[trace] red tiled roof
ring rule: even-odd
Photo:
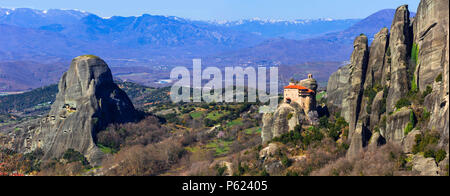
[[[314,91],[305,87],[298,85],[287,85],[289,86],[285,86],[284,89],[293,89],[306,90],[308,92],[313,93]]]

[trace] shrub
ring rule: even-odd
[[[223,176],[227,168],[226,166],[221,166],[223,167],[216,165],[217,176]]]
[[[362,153],[358,158],[350,160],[344,157],[337,160],[329,163],[323,167],[313,172],[312,175],[325,176],[333,175],[346,176],[388,176],[397,175],[396,172],[400,171],[407,175],[412,174],[407,171],[406,170],[405,166],[407,166],[405,159],[406,158],[402,153],[401,147],[389,143],[376,149],[370,149]]]
[[[380,110],[380,114],[382,114],[386,113],[386,106],[388,93],[389,89],[385,86],[383,89],[383,97],[380,105],[379,112]]]
[[[442,82],[443,77],[442,79],[442,73],[440,73],[435,79],[436,82]]]
[[[68,163],[76,162],[80,162],[84,165],[82,166],[88,166],[89,164],[89,163],[85,157],[84,156],[84,155],[77,151],[74,151],[76,150],[69,148],[71,149],[66,150],[62,157],[63,159],[67,160]]]
[[[410,121],[405,128],[404,133],[406,135],[408,135],[413,129],[415,127],[416,121],[415,117],[414,112],[411,111],[410,114]]]
[[[432,87],[428,85],[426,88],[426,90],[422,93],[422,97],[424,98],[431,93],[433,89],[432,88]]]
[[[294,128],[294,131],[291,131],[273,139],[272,141],[276,142],[280,142],[284,144],[291,143],[296,143],[300,141],[302,141],[303,137],[301,133],[301,127],[302,126],[298,125]]]
[[[416,92],[418,89],[417,85],[416,78],[414,75],[413,78],[411,82],[411,90],[412,92]]]
[[[440,162],[446,158],[446,154],[447,154],[445,150],[441,149],[437,151],[436,151],[432,149],[427,149],[426,151],[425,149],[424,156],[426,158],[434,158],[437,164],[438,163]]]
[[[417,44],[413,43],[411,54],[411,59],[416,65],[418,62],[418,60],[419,48]]]
[[[250,168],[246,165],[242,166],[242,164],[243,163],[239,162],[237,172],[235,175],[237,176],[241,176],[246,173],[249,169]]]
[[[364,95],[369,98],[369,103],[372,103],[377,93],[375,89],[373,88],[368,88],[364,90]]]
[[[347,132],[344,130],[348,125],[348,124],[343,117],[338,117],[335,121],[334,123],[329,123],[328,125],[329,133],[328,131],[328,136],[332,138],[336,141],[338,140],[342,132]]]
[[[202,121],[204,122],[204,126],[207,127],[213,127],[217,122],[208,118],[206,118]]]
[[[270,176],[268,172],[264,169],[260,174],[260,176]]]
[[[283,154],[281,160],[283,166],[285,167],[289,167],[292,163],[292,161],[288,158],[286,154]]]
[[[111,148],[115,151],[119,151],[123,147],[139,144],[145,145],[161,141],[164,137],[168,135],[168,131],[163,127],[159,126],[159,121],[156,117],[150,116],[136,123],[117,124],[113,124],[107,127],[107,129],[97,134],[97,144],[102,146]]]
[[[434,150],[430,149],[426,150],[424,153],[424,157],[427,158],[434,158],[435,157],[435,153]]]
[[[440,133],[427,131],[426,133],[422,134],[416,135],[415,141],[416,143],[413,147],[412,153],[416,154],[420,152],[424,152],[431,147],[437,144],[440,138],[439,134]]]
[[[324,136],[318,127],[312,127],[306,132],[305,136],[302,139],[302,143],[304,148],[308,147],[308,146],[314,142],[318,142],[323,140]]]
[[[293,113],[289,113],[287,116],[287,120],[289,120],[293,117]]]
[[[406,98],[401,98],[401,99],[397,101],[396,106],[397,110],[398,109],[412,105],[411,104],[411,102]]]
[[[320,118],[319,121],[319,126],[322,128],[329,128],[329,121],[327,116],[324,116]]]
[[[426,110],[428,109],[424,108],[423,117],[424,120],[428,120],[431,116],[431,113]]]
[[[405,128],[404,133],[405,136],[409,134],[413,129],[413,125],[410,121]]]
[[[377,93],[378,92],[374,89],[376,88],[368,88],[364,90],[364,94],[367,98],[368,96],[368,102],[366,108],[367,113],[370,114],[371,114],[371,107],[374,99]]]
[[[442,149],[438,150],[435,154],[435,159],[437,163],[441,162],[442,161],[446,158],[446,154],[447,154],[445,150]]]
[[[167,122],[176,124],[180,124],[180,119],[179,119],[177,114],[175,113],[171,113],[166,115],[165,114],[164,119],[166,119]]]
[[[170,138],[155,144],[150,144],[145,146],[140,144],[126,147],[108,159],[103,166],[106,168],[112,168],[104,175],[123,176],[151,176],[160,174],[165,171],[178,162],[185,153],[185,151],[180,141],[177,139]],[[115,165],[119,167],[112,167]]]

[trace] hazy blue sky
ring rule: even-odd
[[[128,16],[136,16],[144,13],[162,15],[167,15],[183,17],[192,19],[209,20],[232,20],[253,18],[272,19],[299,19],[332,18],[338,19],[345,18],[363,18],[379,10],[389,8],[395,8],[403,4],[409,4],[410,10],[415,12],[420,0],[157,0],[61,0],[0,0],[0,7],[13,8],[28,7],[26,8],[45,9],[56,8],[84,10],[104,17],[108,17],[113,15]]]

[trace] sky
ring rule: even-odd
[[[143,14],[176,16],[196,20],[236,20],[253,18],[283,20],[328,18],[337,19],[364,18],[382,9],[392,8],[394,9],[403,4],[408,4],[411,11],[416,12],[420,0],[69,0],[0,0],[0,7],[7,8],[31,8],[43,10],[50,9],[74,9],[81,10],[93,13],[102,17],[119,16],[139,16]]]

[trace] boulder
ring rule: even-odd
[[[261,136],[263,144],[268,142],[269,141],[273,138],[272,132],[273,114],[271,113],[265,113],[262,118],[262,125]]]
[[[308,120],[304,113],[303,109],[296,103],[292,103],[288,104],[283,102],[277,109],[274,114],[265,114],[263,117],[263,124],[261,138],[262,136],[262,143],[266,143],[276,137],[278,137],[284,134],[294,130],[297,125],[300,125]]]
[[[447,152],[446,158],[439,163],[439,167],[440,171],[439,170],[439,175],[444,176],[448,176],[449,168],[448,169],[449,163],[449,155]]]
[[[282,164],[282,162],[277,160],[278,161],[272,161],[265,164],[264,167],[268,174],[272,176],[282,175],[281,174],[284,168]]]
[[[351,160],[353,159],[357,159],[361,154],[363,151],[363,128],[361,123],[359,123],[351,138],[350,146],[347,152],[346,157]]]
[[[402,148],[404,153],[412,153],[412,151],[415,144],[416,146],[416,136],[422,134],[420,130],[414,130],[408,134],[405,138],[402,143]]]
[[[260,159],[264,160],[265,159],[269,157],[271,157],[275,155],[279,152],[280,148],[279,148],[278,144],[274,143],[270,143],[270,144],[259,152]]]
[[[386,130],[381,132],[382,136],[386,138],[386,141],[395,143],[400,144],[405,136],[405,129],[410,121],[410,116],[412,112],[412,109],[405,107],[404,107],[397,111],[387,117],[387,121]]]
[[[414,155],[411,162],[412,164],[412,170],[420,173],[420,175],[425,176],[437,176],[439,171],[439,169],[434,159],[432,158],[425,158],[424,156],[420,155]]]

